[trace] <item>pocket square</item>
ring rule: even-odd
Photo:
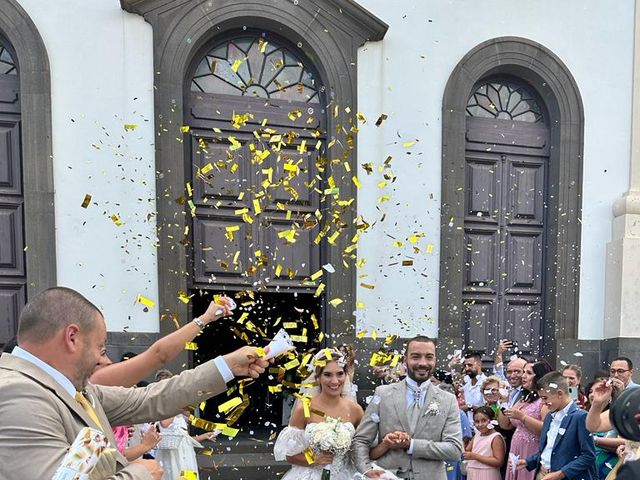
[[[564,428],[559,428],[558,433],[560,435],[564,435],[566,431],[566,429]]]

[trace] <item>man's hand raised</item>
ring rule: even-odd
[[[270,362],[263,357],[258,354],[258,348],[256,347],[246,346],[241,348],[223,356],[224,360],[232,372],[236,377],[244,377],[248,376],[256,379],[260,374],[264,373]],[[268,354],[268,348],[263,351]]]

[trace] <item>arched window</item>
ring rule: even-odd
[[[271,42],[258,35],[243,36],[222,42],[209,51],[199,63],[191,80],[191,91],[197,92],[255,97],[270,100],[274,99],[317,104],[320,100],[320,92],[325,90],[319,86],[317,78],[294,52],[282,44]]]
[[[511,120],[534,123],[543,121],[542,110],[535,97],[528,87],[522,84],[507,80],[494,79],[489,81],[483,81],[470,96],[467,103],[466,112],[467,116]]]
[[[18,74],[16,63],[6,43],[2,43],[0,40],[0,75],[12,75],[17,76]]]

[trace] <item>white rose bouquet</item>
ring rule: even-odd
[[[324,422],[313,424],[312,427],[307,429],[307,439],[309,443],[309,447],[316,452],[326,452],[334,454],[334,463],[324,467],[321,479],[326,480],[330,478],[331,474],[331,470],[337,471],[341,468],[344,461],[344,457],[350,449],[354,428],[351,423],[341,421],[331,417],[326,417]]]

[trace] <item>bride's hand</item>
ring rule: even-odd
[[[322,466],[332,464],[334,460],[334,454],[333,454],[329,452],[319,452],[315,454],[315,455],[313,463],[316,465],[320,465]]]

